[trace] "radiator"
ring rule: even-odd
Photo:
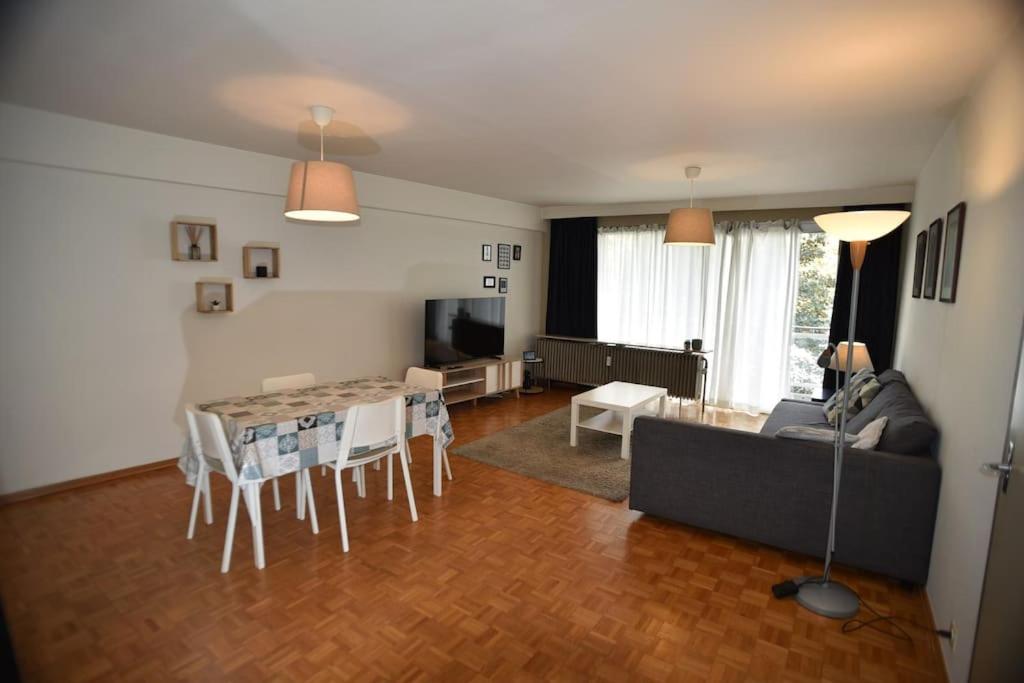
[[[578,384],[596,386],[610,382],[607,364],[607,360],[612,348],[607,345],[595,342],[569,340],[543,337],[537,339],[537,356],[545,361],[541,373],[545,379]]]
[[[595,386],[614,381],[621,381],[667,388],[670,395],[688,399],[702,398],[702,388],[707,362],[703,355],[666,350],[551,337],[539,337],[537,341],[537,356],[544,359],[543,377],[550,380]]]

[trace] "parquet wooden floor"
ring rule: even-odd
[[[322,532],[317,536],[294,517],[293,482],[286,482],[283,511],[273,513],[269,489],[264,498],[267,569],[253,569],[250,531],[241,516],[231,573],[218,573],[229,491],[221,478],[214,479],[214,525],[199,525],[195,540],[185,540],[190,491],[175,468],[7,506],[0,511],[0,586],[23,678],[28,681],[158,680],[421,680],[938,681],[944,678],[935,642],[922,632],[909,644],[869,631],[843,635],[839,624],[770,598],[770,585],[783,577],[812,572],[818,564],[811,559],[640,515],[616,504],[453,456],[454,480],[439,500],[430,495],[429,441],[414,440],[414,481],[421,522],[410,524],[402,496],[385,501],[383,472],[372,475],[366,500],[347,495],[352,552],[342,555],[330,480],[314,477]],[[453,407],[455,433],[462,443],[568,404],[570,391],[558,388],[545,394]],[[880,608],[928,624],[923,594],[883,578],[840,569],[837,573]],[[707,419],[757,425],[760,420],[712,410]]]

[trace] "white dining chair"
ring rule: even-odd
[[[417,522],[418,518],[407,458],[405,399],[402,395],[379,403],[352,406],[347,410],[338,449],[338,459],[330,465],[335,469],[335,483],[343,552],[349,552],[349,543],[341,475],[345,469],[361,468],[368,464],[387,458],[387,500],[393,500],[393,456],[398,455],[402,468],[411,520]],[[359,479],[360,496],[365,497],[366,480],[364,476]],[[375,446],[382,443],[390,444],[357,454],[352,451]]]
[[[261,382],[261,392],[266,393],[311,387],[317,383],[314,373],[301,373],[299,374],[264,378]],[[305,512],[303,486],[303,477],[296,471],[296,517],[304,520]],[[273,484],[274,488],[276,509],[280,510],[280,502],[278,485],[276,478]],[[322,475],[326,473],[326,468],[321,468]]]
[[[424,368],[416,367],[409,367],[406,373],[405,383],[437,391],[443,395],[443,384],[444,378],[441,372]],[[442,459],[447,479],[451,482],[452,476],[447,451],[446,449],[442,449]]]
[[[229,570],[236,523],[239,497],[243,496],[250,520],[252,529],[255,567],[260,570],[266,567],[260,498],[260,488],[271,478],[243,481],[239,478],[221,420],[218,415],[198,410],[194,405],[187,405],[186,412],[190,432],[193,436],[193,447],[200,462],[208,493],[210,471],[220,472],[231,482],[232,494],[220,572],[225,573]],[[307,486],[306,490],[312,530],[314,534],[320,533],[311,488]],[[308,480],[309,472],[307,467],[298,473]],[[193,511],[195,515],[196,504],[194,496]]]

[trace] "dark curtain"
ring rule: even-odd
[[[899,291],[899,275],[902,262],[902,249],[904,224],[887,235],[869,243],[860,278],[856,335],[856,341],[865,343],[877,374],[892,366]],[[849,242],[840,242],[839,262],[829,338],[830,343],[835,344],[848,338],[853,271],[850,259]],[[844,210],[893,209],[908,209],[907,204],[845,207]],[[823,387],[827,390],[835,389],[835,371],[828,369],[824,372]],[[840,373],[840,385],[846,378]]]
[[[597,229],[598,221],[595,216],[581,218],[553,219],[550,226],[546,334],[553,335],[593,339],[597,337]]]

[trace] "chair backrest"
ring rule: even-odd
[[[309,387],[316,384],[316,380],[314,374],[310,373],[303,373],[292,375],[266,378],[261,381],[261,390],[263,393]]]
[[[223,426],[219,416],[213,413],[198,410],[194,405],[190,404],[185,407],[187,420],[197,457],[219,460],[226,476],[233,482],[238,478],[231,452]]]
[[[352,406],[347,410],[342,435],[339,441],[339,464],[345,465],[353,449],[372,447],[387,442],[401,443],[406,437],[406,409],[404,396],[398,396],[381,402]]]
[[[439,390],[443,389],[443,376],[441,372],[433,370],[417,367],[410,367],[407,371],[405,378],[405,383],[430,389]]]

